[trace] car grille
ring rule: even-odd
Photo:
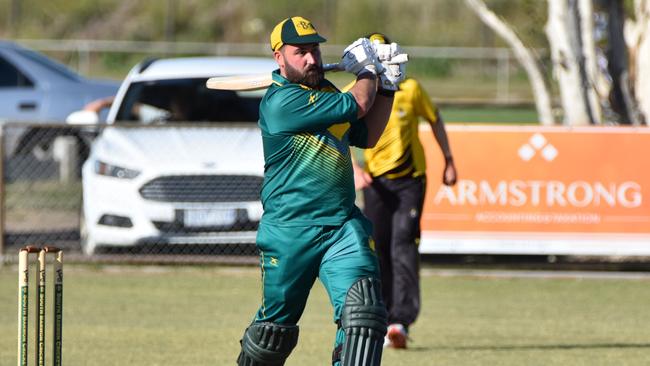
[[[255,221],[239,221],[232,226],[224,227],[215,226],[213,227],[187,227],[181,222],[168,222],[154,221],[153,224],[159,231],[165,234],[169,234],[186,235],[194,233],[216,233],[235,232],[257,230],[259,222]]]
[[[140,194],[144,199],[163,202],[231,202],[256,201],[260,199],[260,194],[263,178],[258,176],[238,175],[185,175],[183,176],[169,176],[161,177],[151,180],[141,187]]]

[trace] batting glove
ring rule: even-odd
[[[378,58],[382,62],[388,61],[390,62],[393,57],[400,54],[404,53],[401,48],[397,43],[385,44],[380,43],[380,42],[376,40],[372,42],[372,46],[376,53]]]
[[[396,91],[400,83],[405,80],[406,76],[405,69],[405,63],[401,63],[399,64],[384,64],[385,71],[379,75],[380,83],[379,87],[382,89]]]
[[[408,58],[399,45],[395,43],[388,44],[384,44],[374,41],[372,45],[376,52],[378,57],[381,61],[385,71],[379,75],[380,79],[380,88],[394,91],[398,90],[398,85],[405,79],[406,75],[405,69]],[[401,59],[399,61],[397,56]]]
[[[360,38],[345,48],[340,64],[345,71],[352,73],[358,76],[365,73],[371,73],[376,75],[384,71],[384,67],[383,66],[377,57],[376,53],[370,42],[367,38]]]

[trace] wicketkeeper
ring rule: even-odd
[[[338,326],[335,340],[332,364],[337,365],[379,365],[388,316],[381,296],[377,258],[374,249],[371,224],[354,204],[355,192],[349,146],[373,147],[383,132],[391,110],[394,92],[404,76],[399,65],[390,65],[390,59],[397,54],[398,49],[383,49],[381,61],[368,39],[360,38],[344,50],[341,63],[345,70],[357,75],[357,82],[349,92],[342,93],[324,77],[319,43],[327,41],[318,34],[311,22],[301,17],[291,17],[280,22],[271,33],[271,49],[280,69],[273,72],[273,80],[260,105],[260,126],[264,143],[265,174],[261,197],[264,209],[257,236],[263,285],[262,303],[252,323],[243,333],[238,365],[283,365],[298,340],[298,323],[315,279],[320,278],[334,307],[334,320]]]

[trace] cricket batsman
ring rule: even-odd
[[[354,179],[349,146],[368,148],[375,145],[382,133],[390,115],[395,90],[405,76],[401,65],[389,62],[401,51],[396,44],[384,45],[378,58],[378,49],[365,38],[358,39],[344,50],[340,65],[347,71],[356,75],[356,83],[348,92],[342,93],[324,77],[319,44],[326,41],[316,30],[309,20],[295,16],[277,23],[271,34],[270,45],[279,68],[272,73],[273,82],[261,101],[259,125],[262,133],[265,162],[265,173],[261,196],[264,212],[258,229],[257,244],[260,253],[263,293],[261,306],[241,338],[241,351],[237,361],[239,366],[283,365],[298,341],[299,331],[297,324],[302,314],[310,291],[317,277],[323,283],[334,309],[334,321],[338,325],[332,359],[332,365],[380,365],[384,338],[387,326],[387,313],[381,294],[378,264],[371,235],[372,226],[355,205]]]

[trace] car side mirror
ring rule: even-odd
[[[99,124],[99,116],[97,112],[86,110],[80,110],[71,113],[66,119],[66,123],[72,125],[88,125]]]
[[[88,144],[98,136],[100,132],[101,126],[99,114],[96,112],[88,110],[80,110],[71,113],[66,119],[66,123],[73,126],[78,126],[78,133],[82,138]]]

